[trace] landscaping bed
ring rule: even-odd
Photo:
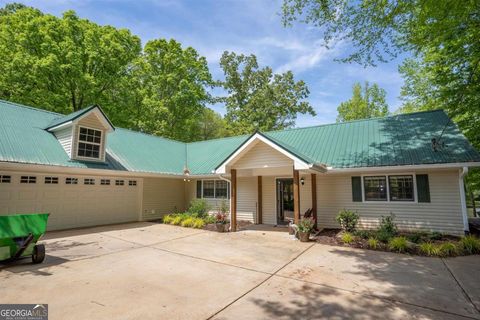
[[[480,254],[480,239],[473,235],[457,237],[436,232],[421,231],[415,232],[406,232],[398,231],[397,227],[394,221],[394,214],[381,218],[377,229],[373,230],[358,230],[356,226],[359,218],[358,214],[352,211],[342,210],[336,218],[337,222],[341,225],[342,229],[324,229],[317,233],[314,238],[319,243],[331,245],[338,245],[365,249],[430,256],[445,257],[463,255]]]

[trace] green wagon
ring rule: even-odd
[[[46,231],[47,223],[49,215],[48,213],[42,213],[38,214],[32,214],[0,215],[0,261],[13,261],[22,258],[31,256],[33,263],[41,263],[45,257],[45,246],[42,244],[36,244],[37,242]]]

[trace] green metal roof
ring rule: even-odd
[[[337,168],[374,167],[385,166],[473,162],[480,162],[480,156],[442,110],[438,110],[380,118],[261,133],[267,138],[307,162]],[[120,128],[108,134],[106,163],[100,163],[70,160],[55,136],[45,129],[60,121],[79,117],[78,113],[67,116],[0,100],[0,161],[84,168],[106,169],[123,171],[161,173],[181,175],[186,164],[192,175],[209,174],[251,137],[246,135],[191,143],[184,143]],[[439,136],[448,122],[442,138],[446,145],[442,150],[436,152],[431,149],[431,139]]]
[[[92,106],[82,109],[67,115],[61,115],[59,114],[57,118],[56,118],[50,123],[48,125],[45,129],[49,129],[74,120],[78,118],[96,108],[100,111],[106,120],[114,130],[115,128],[103,111],[100,107],[96,105],[92,105]]]

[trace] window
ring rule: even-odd
[[[118,186],[123,186],[124,184],[124,180],[115,180],[115,185]]]
[[[21,183],[33,184],[36,183],[36,177],[34,176],[21,176],[20,184]]]
[[[94,158],[98,159],[100,158],[100,154],[101,138],[102,132],[98,130],[91,129],[82,127],[80,127],[79,132],[79,139],[77,155],[80,157]]]
[[[0,183],[10,183],[11,181],[11,176],[9,175],[0,175]]]
[[[65,184],[76,184],[74,185],[78,184],[78,178],[74,178],[68,177],[65,180]]]
[[[110,179],[101,179],[101,180],[100,184],[103,185],[110,185]]]
[[[45,177],[44,183],[47,184],[58,184],[58,177]]]
[[[227,198],[228,186],[226,181],[222,180],[215,180],[215,198]]]
[[[230,197],[229,190],[229,182],[222,180],[197,180],[196,185],[196,194],[197,198],[211,198],[224,199]]]
[[[387,201],[387,191],[386,176],[370,176],[368,177],[364,177],[364,187],[365,201]]]
[[[136,186],[137,185],[137,181],[135,180],[129,180],[129,186]]]
[[[85,179],[84,180],[84,185],[95,185],[95,179],[87,178]]]
[[[395,175],[393,176],[389,176],[389,187],[390,201],[414,201],[414,184],[412,175]]]
[[[214,198],[214,196],[215,180],[204,180],[203,183],[203,198]]]

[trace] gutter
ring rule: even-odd
[[[465,234],[470,234],[468,219],[465,190],[464,179],[468,172],[468,167],[463,167],[459,172],[459,185],[460,193],[461,207]]]

